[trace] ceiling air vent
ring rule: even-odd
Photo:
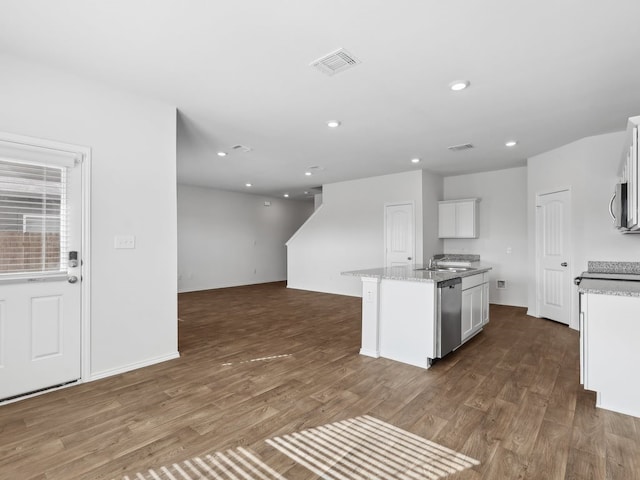
[[[310,63],[310,66],[314,67],[320,71],[330,76],[355,66],[362,62],[344,49],[341,48]]]
[[[447,147],[449,149],[448,150],[456,152],[458,151],[462,151],[472,149],[475,147],[472,144],[468,143],[465,144],[460,144]]]
[[[250,152],[253,149],[250,147],[238,144],[231,146],[232,150],[238,151],[246,153]]]

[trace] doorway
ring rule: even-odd
[[[536,268],[537,312],[538,316],[550,319],[564,324],[569,325],[571,317],[571,297],[572,287],[570,261],[571,257],[571,193],[568,189],[536,195]]]
[[[414,205],[411,201],[406,203],[390,204],[385,205],[385,260],[384,267],[403,266],[415,263],[415,232]]]
[[[0,403],[78,381],[88,372],[88,298],[88,182],[90,149],[51,141],[0,133],[0,270]]]

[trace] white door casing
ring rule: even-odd
[[[88,238],[85,224],[88,213],[88,192],[83,188],[88,174],[87,162],[90,152],[88,148],[7,134],[0,134],[0,157],[12,161],[12,152],[19,161],[34,165],[42,164],[64,166],[66,191],[65,213],[61,215],[66,226],[67,246],[60,269],[55,271],[0,275],[0,401],[80,380],[88,369],[89,352],[82,347],[88,343],[88,328],[83,328],[83,320],[88,321],[85,315],[89,308],[82,300],[87,297],[86,285],[88,266],[83,260]],[[77,251],[77,265],[67,261],[67,251]],[[71,283],[72,277],[78,278],[75,283]]]
[[[572,287],[570,263],[571,258],[570,245],[570,234],[571,224],[570,211],[571,194],[569,190],[563,190],[550,193],[537,195],[536,204],[536,280],[538,316],[547,318],[569,325],[571,317],[571,297]]]
[[[385,267],[409,265],[415,263],[415,231],[414,206],[411,201],[410,203],[389,204],[385,205]]]

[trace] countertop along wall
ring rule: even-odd
[[[177,357],[177,301],[176,162],[176,111],[174,107],[0,54],[0,131],[91,147],[91,209],[91,378],[97,378]],[[115,235],[135,235],[135,249],[114,250]]]
[[[287,264],[285,243],[313,212],[314,206],[313,202],[268,197],[179,184],[178,189],[178,285],[180,293],[201,290],[286,280]]]
[[[479,239],[444,239],[444,253],[479,254],[482,263],[492,267],[490,274],[490,302],[503,305],[526,306],[528,299],[528,277],[527,273],[528,259],[527,230],[527,171],[526,166],[502,170],[448,177],[444,178],[444,200],[476,197],[480,199],[479,206]],[[506,280],[506,289],[497,289],[496,280]]]

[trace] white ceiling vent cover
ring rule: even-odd
[[[472,144],[468,143],[464,144],[460,144],[447,147],[449,151],[462,151],[472,149],[475,147]]]
[[[362,62],[344,49],[341,48],[320,58],[310,63],[310,66],[314,67],[320,71],[330,76],[353,67],[361,63]]]
[[[231,148],[236,151],[240,151],[244,153],[248,153],[248,152],[252,151],[252,148],[244,145],[238,144],[234,145]]]

